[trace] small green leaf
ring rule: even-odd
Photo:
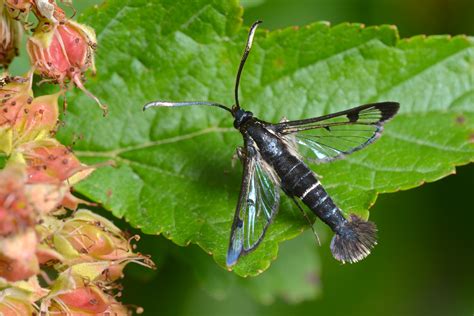
[[[295,304],[305,300],[314,299],[320,292],[321,285],[320,280],[320,261],[317,252],[317,245],[314,236],[309,230],[300,236],[286,243],[282,244],[277,261],[263,274],[257,278],[242,278],[224,271],[215,265],[211,265],[209,258],[200,251],[195,254],[195,248],[188,249],[185,254],[183,259],[193,272],[201,287],[210,295],[216,299],[222,300],[226,299],[236,291],[242,291],[249,294],[252,298],[263,304],[272,304],[278,297],[289,303]]]
[[[282,244],[278,258],[266,272],[257,278],[249,278],[245,279],[239,278],[239,281],[245,289],[251,293],[251,297],[255,298],[265,304],[271,304],[278,298],[283,299],[286,303],[296,304],[305,300],[314,299],[320,292],[321,287],[320,278],[320,261],[317,253],[318,249],[313,234],[309,231],[307,231],[299,237],[286,243]]]
[[[175,1],[116,0],[88,13],[82,21],[96,28],[99,45],[97,60],[98,75],[85,85],[110,106],[110,115],[104,120],[91,100],[81,93],[69,98],[69,110],[59,137],[69,144],[77,134],[85,138],[75,146],[76,152],[85,163],[113,159],[118,167],[102,167],[77,188],[78,192],[97,202],[148,234],[162,234],[179,245],[197,244],[224,266],[231,222],[239,190],[241,167],[231,169],[231,158],[236,147],[242,144],[241,136],[233,128],[229,114],[214,108],[159,109],[141,112],[144,103],[156,99],[183,100],[210,100],[232,105],[234,79],[247,34],[247,26],[241,26],[241,10],[236,1]],[[471,162],[474,156],[474,40],[465,36],[422,36],[400,40],[394,26],[364,27],[358,24],[343,24],[332,27],[325,23],[316,23],[300,29],[290,28],[273,32],[258,31],[242,80],[241,104],[265,121],[278,121],[284,116],[291,120],[320,115],[371,102],[388,100],[401,102],[401,110],[397,117],[387,124],[383,137],[375,144],[340,161],[313,167],[336,202],[347,214],[353,212],[366,216],[378,193],[411,188],[443,177],[455,171],[455,166]],[[234,270],[240,275],[255,275],[266,269],[277,256],[278,243],[295,237],[308,226],[288,199],[284,199],[279,213],[258,250],[242,259]]]

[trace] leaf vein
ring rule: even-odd
[[[170,144],[191,139],[197,137],[210,133],[216,132],[217,133],[222,133],[234,131],[235,130],[232,128],[211,127],[187,134],[151,141],[127,147],[119,148],[115,150],[107,151],[75,151],[75,154],[81,157],[101,157],[116,158],[123,153],[132,151],[139,150],[162,145],[166,144]],[[121,157],[119,158],[127,160],[126,158]]]

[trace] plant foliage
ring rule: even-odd
[[[161,109],[142,113],[145,102],[157,99],[183,100],[211,100],[230,105],[233,101],[233,84],[248,28],[241,23],[242,10],[236,1],[194,1],[176,0],[172,1],[116,0],[90,11],[82,20],[96,29],[99,45],[97,59],[98,75],[86,85],[111,108],[109,116],[102,120],[100,111],[91,111],[92,101],[80,94],[69,97],[75,105],[65,116],[66,125],[59,134],[63,141],[70,142],[80,134],[85,137],[75,145],[76,154],[86,163],[114,160],[117,166],[102,168],[76,187],[77,191],[148,234],[161,234],[179,245],[196,244],[213,256],[219,265],[224,266],[230,227],[239,191],[241,167],[231,168],[231,161],[235,148],[242,144],[241,136],[232,127],[232,121],[228,113],[212,108]],[[388,100],[400,102],[401,110],[397,117],[387,125],[383,137],[369,148],[331,164],[312,166],[335,201],[347,213],[354,212],[367,217],[369,208],[375,201],[377,194],[408,189],[439,179],[455,171],[455,167],[474,160],[474,39],[464,36],[419,36],[400,40],[396,28],[388,25],[371,27],[347,23],[334,26],[320,22],[301,28],[289,28],[271,32],[259,30],[242,79],[241,105],[265,121],[278,121],[284,116],[291,120],[320,115],[371,102]],[[234,270],[239,276],[255,275],[265,270],[276,257],[279,243],[299,235],[308,225],[288,199],[284,199],[278,216],[258,250],[241,260]],[[329,251],[325,245],[321,251]]]

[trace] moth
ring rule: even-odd
[[[290,121],[284,120],[275,124],[263,121],[255,117],[252,112],[244,110],[239,103],[239,84],[243,68],[251,49],[256,30],[261,21],[257,21],[251,26],[242,58],[237,73],[235,85],[235,104],[230,108],[219,103],[194,101],[190,102],[155,101],[145,105],[144,110],[154,107],[208,106],[217,107],[229,112],[234,119],[233,126],[243,135],[243,146],[237,149],[237,155],[243,164],[243,173],[240,192],[230,233],[230,238],[226,261],[228,267],[235,265],[240,257],[256,249],[262,241],[268,228],[278,212],[281,191],[291,198],[300,210],[305,214],[300,202],[304,204],[318,217],[331,228],[335,234],[331,241],[330,248],[334,258],[343,263],[354,263],[366,257],[377,243],[376,226],[373,222],[367,221],[354,214],[345,217],[340,209],[322,186],[317,176],[303,160],[316,163],[324,163],[336,160],[366,147],[380,137],[383,130],[383,125],[397,113],[400,104],[396,102],[382,102],[363,105],[343,111],[312,118]]]

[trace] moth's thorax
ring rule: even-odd
[[[270,165],[272,161],[288,151],[285,144],[282,141],[274,132],[266,127],[264,123],[256,119],[251,119],[253,120],[249,120],[245,127],[247,134],[255,141],[262,156]]]

